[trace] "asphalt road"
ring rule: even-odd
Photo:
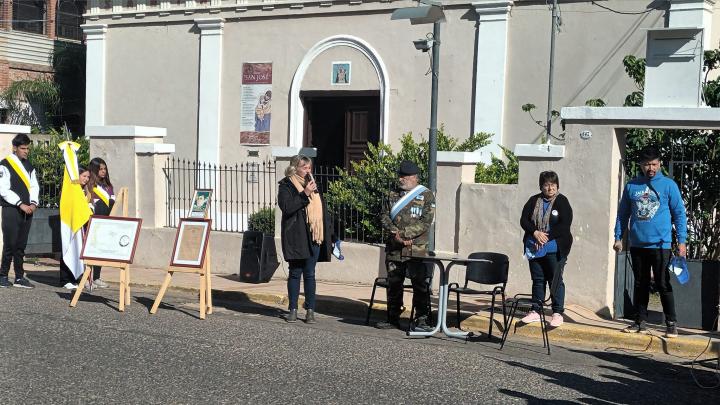
[[[282,309],[246,303],[217,303],[216,312],[204,321],[198,320],[194,294],[170,293],[156,315],[147,314],[156,290],[133,291],[134,301],[124,314],[116,311],[117,290],[111,289],[85,296],[74,309],[68,308],[69,296],[63,289],[41,284],[34,290],[0,289],[0,404],[183,403],[542,403],[720,403],[720,390],[701,390],[694,385],[684,359],[617,350],[596,351],[555,346],[552,356],[546,356],[540,341],[528,341],[512,338],[505,350],[499,352],[497,342],[407,338],[401,331],[378,330],[362,325],[360,320],[320,316],[316,325],[285,323],[280,317]]]

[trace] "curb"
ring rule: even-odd
[[[659,331],[649,334],[632,334],[624,333],[617,329],[566,322],[561,328],[548,329],[551,345],[560,342],[569,344],[610,350],[614,349],[652,353],[660,353],[692,359],[701,353],[708,347],[708,339],[701,337],[682,336],[670,339],[663,337]],[[365,302],[326,296],[316,298],[320,313],[342,317],[350,317],[364,320],[368,307]],[[230,291],[213,289],[213,297],[220,300],[252,302],[256,304],[277,306],[287,304],[288,296],[282,293]],[[541,327],[537,324],[523,324],[516,318],[510,326],[511,330],[507,340],[512,342],[514,335],[537,340],[539,346],[542,342]],[[480,336],[486,335],[490,320],[488,316],[462,312],[462,329],[468,331],[481,331]],[[501,313],[494,320],[493,335],[498,339],[502,331]],[[169,290],[193,293],[199,293],[199,288],[169,285]],[[388,306],[384,304],[374,304],[371,319],[384,312]],[[720,351],[720,342],[715,341],[704,355],[709,356]],[[159,288],[159,284],[130,282],[131,287]],[[56,277],[41,275],[34,275],[34,279],[46,281],[57,281]],[[402,316],[408,319],[410,311],[406,309]],[[449,324],[454,325],[454,316],[450,315]],[[117,286],[119,282],[109,281],[108,283]],[[299,299],[302,306],[303,297]]]

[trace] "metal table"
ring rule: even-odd
[[[491,262],[490,260],[482,259],[475,259],[463,258],[455,256],[443,255],[418,255],[402,256],[405,258],[426,263],[436,264],[440,271],[438,313],[436,327],[431,331],[408,331],[407,336],[433,336],[441,330],[447,336],[457,338],[465,338],[473,335],[473,333],[461,331],[460,332],[450,331],[447,326],[448,286],[450,269],[456,265],[466,265],[472,262]],[[444,263],[447,262],[447,267]]]

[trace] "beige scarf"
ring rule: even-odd
[[[323,215],[322,204],[319,193],[312,193],[309,197],[310,202],[306,208],[307,219],[311,232],[313,241],[318,244],[322,244],[324,237]],[[298,191],[303,193],[307,180],[296,174],[289,178]]]

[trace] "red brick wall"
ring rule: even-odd
[[[51,80],[53,79],[53,73],[50,67],[28,64],[17,63],[0,60],[0,91],[6,89],[12,82],[20,80],[44,78]]]
[[[2,0],[2,6],[0,6],[0,14],[2,21],[0,24],[0,28],[8,30],[12,29],[12,22],[11,22],[13,14],[12,11],[13,0]]]
[[[8,62],[4,60],[0,60],[0,90],[4,89],[8,87],[11,81],[10,80],[10,69],[9,64]]]
[[[57,3],[58,0],[47,0],[46,5],[47,3],[46,14],[46,34],[49,38],[54,39],[56,38],[56,25]]]
[[[8,87],[11,82],[19,80],[42,78],[52,79],[52,68],[47,66],[10,62],[6,60],[0,60],[0,92]],[[47,14],[46,31],[48,38],[56,38],[56,22],[57,0],[46,0],[47,4]],[[13,0],[0,0],[2,3],[0,6],[0,18],[3,20],[0,23],[0,29],[7,30],[12,30],[12,22],[13,14],[12,10]]]

